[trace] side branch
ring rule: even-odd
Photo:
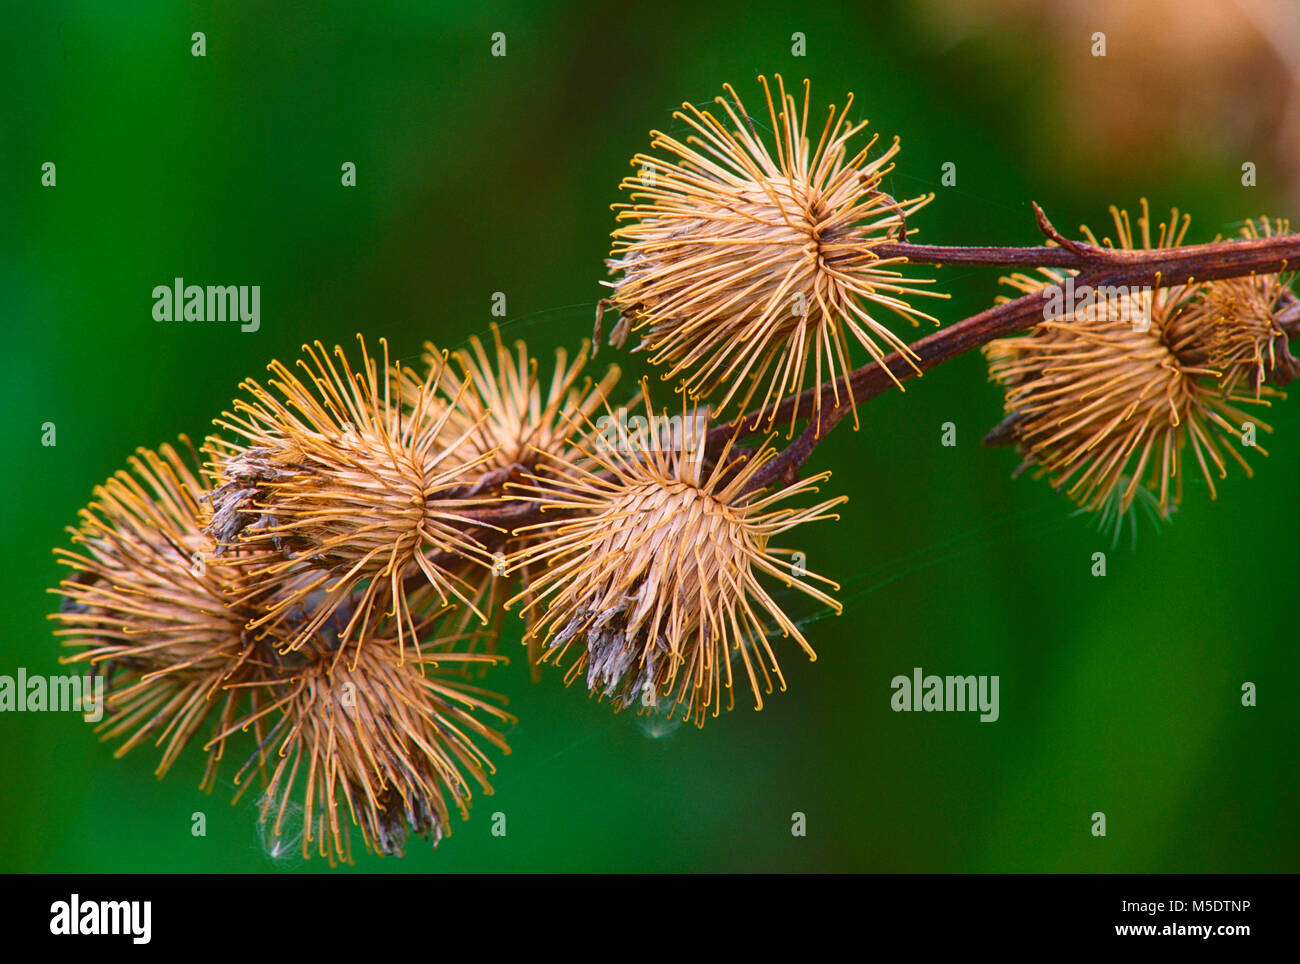
[[[1176,248],[1126,251],[1079,246],[1084,250],[1100,252],[1095,261],[1058,247],[1007,249],[974,249],[981,251],[1023,252],[1012,261],[993,262],[1001,265],[1074,267],[1081,272],[1075,279],[1076,290],[1084,284],[1095,287],[1134,286],[1166,287],[1196,280],[1202,281],[1283,272],[1293,265],[1300,266],[1300,233],[1255,239],[1220,242]],[[991,308],[914,342],[910,347],[917,357],[917,366],[924,372],[951,358],[1022,329],[1041,318],[1045,299],[1060,293],[1059,285],[1050,287]],[[850,372],[850,390],[859,405],[892,385],[886,369],[902,381],[917,373],[897,352]],[[808,416],[813,409],[816,389],[809,389],[796,398],[787,398],[763,421],[770,425]],[[822,400],[821,436],[846,414],[835,407],[835,388],[828,383],[820,388]],[[760,420],[751,414],[744,417],[743,434],[752,434]],[[932,257],[947,257],[943,249],[926,248]],[[946,260],[934,263],[985,263],[978,261]],[[715,428],[720,437],[730,433],[730,427]],[[892,245],[896,250],[920,246]],[[848,409],[846,400],[838,407]]]

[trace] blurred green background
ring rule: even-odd
[[[59,672],[48,614],[60,572],[50,553],[91,493],[138,446],[204,433],[243,379],[312,338],[353,347],[357,331],[412,356],[427,337],[450,349],[488,328],[493,291],[508,295],[508,332],[544,354],[589,336],[620,177],[681,100],[710,101],[728,80],[757,108],[759,72],[811,78],[817,110],[852,91],[874,131],[903,138],[891,193],[939,195],[909,223],[930,243],[1038,243],[1029,201],[1038,200],[1062,228],[1106,225],[1109,203],[1190,209],[1193,241],[1235,231],[1243,217],[1295,211],[1295,66],[1273,39],[1295,25],[1216,20],[1213,3],[965,4],[657,3],[373,4],[263,3],[5,4],[0,48],[5,94],[0,111],[0,308],[5,326],[0,504],[6,584],[0,674]],[[1289,520],[1300,479],[1300,402],[1280,405],[1255,480],[1232,473],[1215,503],[1195,478],[1171,526],[1115,548],[1041,481],[1011,478],[1015,456],[978,444],[1002,409],[979,356],[966,356],[865,407],[859,433],[843,426],[812,461],[849,500],[841,521],[800,533],[810,568],[842,581],[846,615],[809,622],[816,663],[779,644],[789,688],[759,713],[743,707],[704,727],[657,732],[563,687],[554,671],[530,685],[516,631],[502,644],[519,659],[490,678],[519,717],[495,789],[436,851],[413,840],[404,860],[358,856],[359,871],[1299,871],[1295,593],[1298,557]],[[260,845],[253,802],[197,791],[202,754],[192,752],[160,783],[148,745],[117,762],[76,714],[0,715],[0,871],[328,871],[325,860],[270,859]],[[920,666],[928,673],[1000,675],[1001,719],[890,711],[890,679]],[[261,327],[153,322],[151,290],[179,276],[198,284],[261,284]],[[981,309],[997,294],[996,271],[947,268],[939,276],[952,299],[933,310],[947,324]],[[1090,575],[1092,552],[1109,553],[1105,579]],[[1242,682],[1258,684],[1259,706],[1241,707]],[[1107,57],[1090,56],[1093,32],[1107,32]],[[956,422],[958,446],[939,445],[943,422]],[[1092,812],[1106,812],[1108,836],[1090,835]],[[190,836],[193,812],[207,813],[207,837]],[[1257,164],[1258,186],[1241,186],[1242,162]],[[43,162],[57,164],[57,187],[40,186]],[[191,56],[192,32],[206,33],[206,58]],[[491,835],[492,812],[507,814],[507,836]],[[42,423],[57,424],[57,446],[41,446]],[[340,185],[343,162],[356,163],[357,186]],[[793,812],[806,814],[807,837],[791,836]],[[496,31],[506,34],[506,57],[489,55]],[[941,186],[940,165],[951,161],[958,184]]]

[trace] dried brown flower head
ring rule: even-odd
[[[65,663],[87,663],[106,678],[108,715],[99,728],[105,739],[126,737],[115,755],[120,756],[149,738],[164,749],[156,773],[161,778],[200,729],[214,717],[218,728],[230,723],[238,709],[238,692],[228,687],[258,675],[258,648],[245,628],[250,612],[230,605],[240,586],[226,581],[227,571],[209,564],[214,546],[201,530],[204,516],[199,501],[207,490],[191,448],[189,462],[171,446],[165,444],[157,452],[141,449],[125,469],[99,487],[71,533],[76,550],[57,548],[54,553],[75,572],[54,590],[64,598],[60,611],[51,616],[60,624],[54,634],[77,651],[62,658]],[[212,744],[202,786],[211,788],[224,747],[224,740]]]
[[[591,417],[602,405],[621,374],[616,366],[610,366],[599,382],[581,376],[589,357],[590,346],[585,341],[571,364],[564,348],[557,349],[553,374],[544,394],[538,363],[522,340],[515,341],[513,353],[505,346],[498,327],[493,324],[494,358],[478,337],[470,337],[468,349],[452,352],[450,357],[463,374],[459,376],[449,369],[442,376],[441,389],[446,401],[450,434],[464,439],[448,459],[478,463],[485,473],[535,467],[540,453],[551,459],[567,460],[571,453],[567,440],[574,420]],[[426,344],[425,359],[430,369],[438,364],[441,354],[432,344]]]
[[[995,341],[985,348],[992,378],[1005,387],[1007,418],[990,439],[1017,441],[1026,457],[1022,467],[1035,466],[1087,511],[1127,511],[1142,484],[1157,494],[1156,507],[1163,516],[1182,499],[1183,453],[1189,448],[1214,498],[1214,476],[1225,477],[1228,456],[1252,473],[1237,447],[1244,421],[1271,430],[1236,407],[1236,403],[1257,401],[1221,383],[1222,372],[1192,346],[1194,327],[1187,324],[1201,309],[1204,287],[1194,284],[1157,288],[1096,290],[1075,289],[1069,272],[1042,268],[1038,277],[1014,275],[1004,280],[1023,293],[1042,290],[1065,303],[1058,316],[1039,323],[1026,335]],[[1153,247],[1149,213],[1144,200],[1136,236],[1126,212],[1111,208],[1119,248]],[[1189,222],[1174,210],[1168,223],[1160,225],[1155,247],[1175,247],[1182,243]],[[1087,240],[1096,245],[1097,239],[1085,228]],[[1061,285],[1064,295],[1048,290]]]
[[[648,710],[664,704],[701,725],[707,713],[719,714],[724,691],[732,708],[732,657],[741,661],[759,709],[774,680],[784,689],[784,680],[769,641],[764,615],[815,659],[806,639],[759,582],[758,573],[765,573],[839,611],[839,604],[807,580],[789,550],[770,548],[770,539],[806,522],[836,517],[828,511],[845,500],[842,496],[807,508],[777,508],[778,503],[816,489],[826,472],[772,492],[747,489],[757,472],[777,453],[766,442],[756,451],[743,452],[729,445],[712,467],[704,463],[704,417],[688,411],[675,426],[666,416],[617,444],[598,432],[589,437],[591,467],[559,465],[554,476],[516,487],[520,498],[567,517],[533,527],[538,540],[515,556],[513,566],[534,565],[538,574],[527,598],[528,607],[545,606],[531,632],[546,634],[545,660],[562,663],[576,650],[566,677],[570,683],[585,671],[590,692],[610,699],[618,710],[635,704]],[[830,581],[807,572],[807,578],[835,587]]]
[[[409,593],[418,616],[412,625],[431,650],[405,659],[395,620],[384,618],[351,665],[339,659],[342,631],[364,596],[359,591],[344,599],[315,633],[288,650],[285,640],[251,631],[265,610],[285,598],[301,599],[306,573],[289,577],[270,593],[250,593],[241,566],[214,560],[215,545],[204,531],[208,487],[191,448],[189,462],[168,445],[155,452],[141,450],[129,467],[99,487],[72,534],[78,550],[56,549],[59,559],[75,571],[56,591],[64,597],[56,632],[74,650],[64,662],[88,662],[108,679],[108,715],[99,728],[106,738],[125,737],[117,756],[150,738],[164,750],[156,774],[163,777],[189,743],[210,727],[202,787],[211,790],[232,737],[251,730],[256,748],[235,779],[246,788],[249,774],[266,776],[268,758],[274,762],[262,816],[278,838],[292,795],[303,794],[304,855],[315,842],[323,855],[350,860],[350,842],[337,806],[345,802],[368,847],[382,853],[400,853],[409,833],[428,835],[436,843],[447,831],[449,801],[467,815],[471,779],[485,789],[491,766],[475,743],[479,738],[508,751],[501,736],[482,721],[512,719],[495,705],[500,699],[468,683],[465,668],[495,663],[495,657],[455,651],[466,639],[469,610],[451,611],[428,584]]]
[[[610,365],[598,383],[583,375],[591,347],[585,342],[571,363],[565,349],[556,350],[553,372],[547,385],[539,375],[539,364],[522,340],[515,341],[513,352],[504,344],[498,326],[492,325],[493,353],[476,336],[469,339],[468,348],[450,353],[450,362],[462,372],[459,376],[450,368],[441,374],[439,404],[447,414],[445,434],[460,441],[446,456],[447,464],[471,463],[479,474],[473,486],[477,489],[499,485],[523,471],[538,471],[539,462],[568,462],[576,455],[567,438],[578,420],[589,419],[604,403],[620,375],[619,367]],[[488,616],[493,631],[483,635],[489,651],[495,651],[507,588],[504,560],[528,542],[527,538],[510,536],[504,540],[491,571],[469,576],[479,590],[474,603]],[[426,342],[424,360],[429,371],[440,365],[444,356],[434,345]],[[418,393],[418,379],[407,371],[403,397],[414,399]],[[531,664],[536,677],[536,643],[530,646]],[[520,574],[525,587],[532,581],[530,572]]]
[[[391,625],[378,627],[350,664],[332,659],[342,618],[285,658],[279,674],[255,685],[262,706],[234,723],[223,737],[253,725],[270,727],[237,780],[270,758],[270,779],[260,805],[271,838],[285,837],[292,813],[300,815],[304,858],[314,851],[331,860],[352,861],[350,824],[358,826],[365,847],[381,855],[402,855],[409,835],[426,837],[434,847],[449,833],[451,808],[467,819],[474,785],[490,795],[488,776],[496,769],[478,743],[486,742],[509,754],[504,737],[487,722],[510,723],[515,720],[497,705],[505,700],[470,683],[466,669],[502,661],[502,657],[451,651],[464,636],[465,610],[419,619],[417,629],[425,639],[417,657],[406,654]]]
[[[638,155],[632,160],[643,172],[622,182],[633,203],[616,206],[622,226],[616,230],[609,268],[618,275],[610,301],[622,316],[614,341],[621,341],[627,330],[643,332],[640,346],[697,400],[723,392],[716,411],[725,413],[733,401],[743,411],[761,389],[760,411],[772,411],[784,396],[842,378],[850,405],[848,333],[877,361],[891,349],[914,361],[908,346],[879,319],[882,309],[914,323],[927,316],[904,299],[928,293],[894,269],[904,259],[880,257],[874,249],[885,240],[906,238],[906,218],[932,199],[932,195],[897,202],[879,188],[899,147],[897,139],[878,157],[868,160],[875,136],[851,156],[847,144],[867,124],[850,122],[851,95],[842,112],[832,107],[814,145],[808,137],[809,83],[805,81],[801,108],[778,76],[775,102],[766,79],[761,77],[772,134],[771,148],[729,84],[725,89],[732,99],[716,98],[726,121],[686,103],[674,116],[693,130],[684,142],[661,132],[652,132],[652,147],[666,151],[670,159]]]
[[[1236,395],[1243,385],[1258,398],[1265,393],[1264,383],[1269,377],[1287,382],[1300,374],[1300,367],[1289,351],[1289,338],[1279,321],[1279,315],[1289,301],[1294,273],[1250,276],[1213,281],[1203,286],[1198,303],[1175,320],[1173,339],[1179,346],[1180,357],[1192,359],[1220,373],[1219,389],[1226,396]],[[1241,232],[1243,238],[1271,237],[1290,232],[1287,220],[1246,220]]]
[[[265,596],[291,585],[294,591],[260,602],[265,611],[250,628],[283,633],[290,649],[306,644],[346,602],[352,615],[340,632],[340,654],[353,642],[362,643],[384,610],[395,612],[398,643],[416,636],[407,582],[422,575],[444,604],[455,599],[473,608],[477,590],[465,573],[493,565],[493,556],[471,533],[473,523],[464,514],[481,503],[467,497],[487,456],[469,460],[451,457],[471,429],[455,434],[447,428],[454,407],[439,403],[438,382],[444,367],[436,364],[404,405],[401,372],[389,365],[386,341],[382,366],[362,349],[361,370],[353,371],[340,348],[335,348],[336,364],[318,341],[300,362],[306,382],[277,361],[268,366],[274,375],[266,389],[250,378],[243,386],[249,395],[216,422],[241,438],[237,441],[210,438],[205,448],[219,483],[210,497],[214,515],[209,528],[222,550],[239,549],[228,561]]]

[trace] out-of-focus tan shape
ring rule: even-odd
[[[1065,140],[1052,153],[1082,175],[1102,164],[1111,174],[1149,168],[1153,155],[1187,155],[1228,168],[1234,184],[1240,184],[1241,164],[1254,161],[1260,186],[1272,186],[1292,207],[1300,201],[1300,4],[1288,0],[986,0],[924,0],[913,9],[929,30],[946,42],[1023,46],[1023,62],[1044,99],[1035,116],[1051,119],[1049,136]],[[1093,56],[1093,36],[1105,33],[1106,56]]]

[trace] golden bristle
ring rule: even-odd
[[[279,675],[254,685],[261,707],[233,723],[223,737],[253,725],[269,729],[259,743],[259,753],[236,778],[240,783],[249,767],[263,756],[273,761],[260,812],[270,838],[284,837],[288,810],[301,807],[303,856],[310,857],[313,851],[330,860],[352,860],[350,824],[358,827],[365,847],[381,855],[402,855],[408,835],[425,836],[435,845],[450,832],[450,809],[467,818],[474,787],[491,794],[488,776],[496,769],[478,743],[486,742],[509,754],[504,737],[484,721],[515,722],[500,706],[504,699],[469,683],[467,669],[504,661],[501,657],[449,651],[463,635],[459,628],[448,635],[437,618],[420,620],[419,631],[429,634],[418,657],[405,656],[390,626],[379,627],[350,665],[334,663],[329,636],[318,637],[291,655]],[[451,613],[453,623],[463,628],[462,613]]]
[[[1297,373],[1288,349],[1289,337],[1278,321],[1284,296],[1290,289],[1294,273],[1247,276],[1205,283],[1199,302],[1176,321],[1172,339],[1181,358],[1191,358],[1220,373],[1219,391],[1226,396],[1237,395],[1243,386],[1257,398],[1270,393],[1264,383],[1273,373],[1282,372],[1289,378]],[[1242,238],[1253,239],[1288,233],[1290,229],[1287,220],[1247,220],[1240,233]]]
[[[216,545],[206,533],[208,480],[169,445],[155,452],[143,450],[100,488],[72,532],[76,548],[55,551],[74,573],[57,588],[66,601],[54,618],[71,653],[62,661],[88,663],[108,679],[107,715],[99,728],[105,739],[122,739],[118,757],[149,739],[163,749],[156,773],[162,777],[203,730],[210,730],[202,787],[211,790],[231,739],[249,730],[256,748],[235,778],[241,794],[254,773],[270,778],[263,815],[278,838],[289,796],[301,792],[308,826],[304,847],[319,839],[322,854],[346,859],[351,852],[336,807],[345,802],[370,849],[399,854],[408,833],[428,834],[435,842],[447,832],[449,801],[466,816],[472,781],[485,790],[492,767],[474,741],[485,740],[508,752],[503,738],[482,719],[511,720],[496,704],[501,699],[470,684],[465,669],[499,662],[495,657],[456,651],[473,636],[466,626],[472,611],[442,605],[432,585],[411,590],[411,604],[421,615],[410,625],[431,651],[405,657],[394,618],[384,616],[350,665],[338,659],[349,614],[364,602],[364,591],[356,588],[313,633],[289,649],[285,638],[252,632],[263,615],[287,599],[302,600],[312,572],[292,573],[274,587],[250,590],[238,545],[225,565],[215,558]]]
[[[537,539],[513,559],[513,567],[534,566],[534,585],[510,601],[526,600],[526,608],[541,607],[531,634],[545,634],[544,661],[565,662],[576,648],[566,679],[569,683],[586,671],[588,689],[598,697],[610,697],[617,710],[636,705],[649,710],[667,699],[670,710],[701,725],[707,713],[719,714],[724,690],[732,708],[732,657],[740,658],[759,709],[774,680],[784,690],[784,680],[769,641],[765,616],[815,658],[804,636],[761,585],[757,573],[765,573],[839,611],[836,601],[803,578],[789,551],[769,548],[769,540],[803,523],[825,519],[843,497],[800,509],[774,507],[792,497],[815,490],[828,473],[805,479],[773,493],[745,490],[756,474],[776,453],[767,441],[756,451],[740,452],[730,444],[711,468],[705,467],[703,417],[688,411],[672,433],[662,429],[670,420],[626,436],[626,444],[608,444],[597,430],[585,445],[592,468],[558,465],[553,476],[515,487],[518,498],[565,517],[527,528]],[[809,573],[807,578],[834,586],[830,581]]]
[[[105,739],[125,738],[115,754],[119,757],[149,738],[164,749],[156,773],[163,777],[198,731],[214,718],[219,728],[232,721],[239,700],[229,686],[256,677],[259,671],[259,649],[244,628],[251,612],[230,602],[242,587],[226,581],[227,572],[210,564],[214,546],[201,529],[205,515],[199,501],[207,491],[191,447],[189,463],[169,444],[155,452],[142,449],[129,461],[130,471],[121,471],[95,490],[95,497],[71,533],[78,550],[56,549],[55,553],[74,573],[55,590],[65,601],[55,615],[64,645],[78,650],[61,658],[64,663],[87,663],[106,677],[109,714],[99,728]],[[224,740],[212,744],[202,786],[211,788],[224,747]]]
[[[622,226],[616,229],[609,267],[617,275],[611,300],[631,331],[642,331],[641,348],[697,401],[722,392],[716,411],[744,410],[762,388],[759,411],[769,413],[769,428],[782,398],[831,381],[835,403],[855,405],[847,380],[850,369],[847,332],[877,361],[895,349],[915,367],[914,353],[870,309],[884,309],[910,321],[933,320],[904,299],[928,293],[893,269],[905,259],[880,257],[874,250],[882,241],[906,239],[906,218],[933,199],[931,195],[898,202],[879,189],[899,148],[897,140],[874,160],[867,160],[876,136],[850,157],[847,145],[867,124],[848,121],[851,95],[842,112],[832,107],[814,147],[808,137],[809,85],[806,80],[800,108],[778,74],[776,103],[766,79],[761,76],[774,143],[770,149],[732,87],[724,87],[732,99],[716,98],[731,126],[687,103],[673,116],[694,131],[685,141],[652,131],[652,146],[668,153],[673,159],[639,155],[632,161],[648,173],[622,182],[634,203],[615,206]],[[818,394],[813,417],[821,413]]]
[[[402,371],[389,365],[386,341],[381,365],[362,348],[362,367],[354,372],[340,347],[335,349],[337,366],[318,341],[300,362],[306,382],[277,361],[269,366],[274,376],[267,389],[251,379],[243,383],[248,396],[216,422],[241,438],[236,442],[211,437],[206,447],[218,484],[211,496],[213,518],[209,528],[222,550],[239,549],[226,560],[263,593],[290,583],[295,589],[264,603],[265,612],[249,628],[282,633],[289,648],[298,648],[315,635],[346,602],[352,614],[340,633],[340,654],[353,642],[360,644],[384,610],[395,613],[399,644],[416,635],[406,580],[424,578],[443,602],[458,601],[472,607],[475,590],[463,573],[468,568],[493,566],[493,556],[469,533],[472,523],[464,514],[484,503],[465,496],[487,456],[467,461],[451,459],[471,429],[454,435],[448,428],[452,407],[438,404],[442,364],[434,367],[406,405],[402,402]],[[453,566],[438,563],[439,555],[457,560]]]
[[[1027,335],[997,340],[984,348],[992,377],[1006,389],[1007,431],[1020,445],[1027,459],[1086,511],[1126,513],[1142,484],[1152,489],[1161,515],[1182,500],[1183,454],[1189,448],[1214,498],[1214,477],[1226,477],[1226,459],[1231,456],[1250,475],[1252,470],[1236,447],[1242,423],[1249,420],[1265,431],[1272,430],[1235,406],[1258,399],[1238,395],[1220,382],[1221,372],[1188,348],[1188,321],[1199,312],[1205,286],[1191,283],[1169,287],[1092,293],[1082,306],[1070,306],[1059,319],[1040,321]],[[1145,200],[1135,233],[1127,213],[1111,208],[1119,247],[1154,246],[1150,219]],[[1043,268],[1037,277],[1015,275],[1003,280],[1025,294],[1068,283],[1073,272]],[[1156,248],[1180,246],[1189,222],[1175,211],[1154,238]],[[1084,233],[1093,244],[1097,239],[1085,227]]]
[[[521,339],[510,349],[504,343],[498,325],[492,325],[493,352],[476,336],[470,337],[467,349],[450,352],[449,359],[461,372],[459,376],[449,367],[441,374],[439,411],[446,411],[447,425],[444,434],[459,441],[446,455],[447,464],[471,463],[477,467],[476,488],[502,483],[518,473],[538,470],[539,463],[570,461],[576,455],[567,438],[579,419],[588,419],[603,405],[621,373],[617,366],[609,365],[599,382],[582,375],[589,359],[590,345],[584,342],[572,362],[564,348],[557,349],[552,373],[547,383],[539,373],[539,363]],[[507,587],[502,572],[505,559],[527,543],[528,539],[508,536],[491,572],[483,570],[470,577],[476,586],[475,604],[487,615],[494,630],[499,630]],[[437,367],[445,356],[433,345],[426,342],[424,360],[429,369]],[[408,372],[403,391],[405,399],[414,397],[415,377]],[[484,634],[490,652],[495,651],[496,631]],[[529,649],[536,676],[536,647]],[[532,580],[526,571],[521,578],[525,585]]]
[[[556,350],[553,373],[544,395],[537,361],[522,340],[515,342],[513,352],[504,344],[498,326],[492,325],[495,353],[491,357],[479,337],[470,337],[468,349],[452,352],[450,357],[464,374],[459,377],[450,370],[443,374],[442,389],[449,410],[448,421],[450,434],[465,437],[450,459],[481,463],[483,471],[533,468],[540,457],[566,460],[570,453],[567,444],[571,423],[580,418],[590,418],[602,405],[621,374],[616,366],[610,366],[598,383],[582,376],[591,348],[585,341],[571,364],[564,348]],[[425,361],[432,367],[441,355],[431,344],[426,344]],[[452,404],[453,399],[464,396],[460,404]]]

